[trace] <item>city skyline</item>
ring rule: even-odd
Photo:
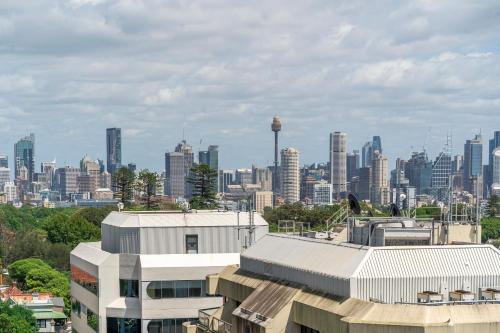
[[[208,3],[191,4],[147,1],[127,2],[99,0],[4,1],[0,6],[2,23],[1,35],[4,47],[0,48],[0,132],[3,138],[0,152],[10,154],[14,140],[31,132],[37,134],[37,160],[52,160],[55,156],[61,164],[75,164],[85,152],[100,158],[105,157],[102,132],[109,127],[123,128],[123,161],[135,161],[140,167],[161,170],[164,152],[184,138],[198,150],[198,142],[221,146],[221,166],[231,168],[254,163],[265,165],[273,163],[272,138],[267,132],[270,118],[277,113],[284,122],[279,145],[298,148],[304,163],[328,160],[328,133],[338,130],[349,134],[349,150],[358,149],[375,134],[383,137],[385,153],[391,161],[425,145],[430,156],[436,156],[445,142],[445,132],[452,131],[458,143],[481,131],[489,136],[500,122],[498,86],[499,80],[498,20],[492,15],[498,8],[495,3],[461,4],[449,1],[438,2],[416,1],[377,4],[355,1],[333,3],[325,1],[236,3],[222,0],[216,10]],[[387,12],[387,20],[373,20],[373,12]]]

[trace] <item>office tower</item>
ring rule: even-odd
[[[184,165],[184,154],[180,152],[170,152],[165,154],[165,186],[164,184],[165,194],[168,195],[178,197],[185,197],[185,183],[186,171]]]
[[[341,195],[347,191],[346,183],[347,185],[347,134],[339,132],[330,133],[330,152],[329,156],[330,164],[330,182],[332,185],[334,193],[334,198],[338,201],[341,197]]]
[[[0,167],[0,191],[3,191],[3,188],[5,184],[11,180],[10,177],[10,168]]]
[[[358,182],[358,191],[355,193],[357,194],[359,199],[361,200],[370,201],[371,194],[372,180],[372,176],[371,167],[363,167],[358,170],[359,179]]]
[[[218,146],[216,145],[210,145],[207,151],[200,151],[199,154],[199,164],[204,164],[209,165],[210,168],[214,170],[218,170]]]
[[[99,159],[98,158],[97,162],[99,165],[100,173],[102,173],[106,171],[105,164],[103,160]]]
[[[500,147],[500,131],[495,131],[493,135],[493,138],[489,140],[488,162],[488,166],[489,166],[487,177],[486,176],[486,174],[483,174],[483,178],[484,177],[487,178],[486,185],[487,185],[489,189],[493,183],[493,171],[494,163],[493,158],[494,160],[493,152],[496,148]]]
[[[233,182],[233,177],[234,171],[232,170],[219,170],[219,191],[220,193],[224,193],[228,191],[228,185],[231,185]]]
[[[436,158],[435,162],[433,163],[432,172],[431,184],[432,192],[433,197],[439,201],[444,202],[449,202],[449,185],[451,173],[451,156],[445,152],[441,152]]]
[[[32,132],[30,135],[20,139],[14,146],[14,156],[15,178],[17,179],[20,175],[21,168],[24,166],[27,170],[27,179],[28,183],[32,183],[35,171],[35,166],[34,162],[35,156],[35,136]]]
[[[64,200],[68,200],[71,194],[79,193],[78,182],[78,176],[80,176],[80,169],[73,167],[67,166],[65,167],[56,169],[55,174],[61,197]]]
[[[301,178],[301,182],[300,197],[301,201],[306,202],[313,202],[314,200],[314,185],[318,183],[321,180],[311,175],[303,175]]]
[[[242,186],[253,184],[253,179],[252,170],[250,169],[240,168],[242,169],[237,169],[235,175],[235,183]]]
[[[474,139],[467,140],[464,146],[464,158],[463,173],[464,175],[463,180],[464,186],[464,190],[474,195],[481,194],[475,189],[481,188],[482,193],[482,185],[478,187],[478,182],[482,183],[482,172],[483,166],[482,162],[483,158],[482,154],[483,146],[482,139],[480,135],[476,135]]]
[[[6,196],[6,201],[10,203],[14,202],[18,200],[18,196],[17,187],[13,181],[10,181],[5,183],[3,189]]]
[[[273,192],[271,191],[255,191],[252,195],[253,207],[255,211],[261,214],[263,213],[265,208],[268,207],[272,208],[273,206]]]
[[[282,126],[279,117],[275,116],[272,123],[271,128],[274,133],[275,138],[274,143],[274,160],[273,181],[273,191],[275,197],[279,187],[278,182],[278,134],[280,130],[281,132]]]
[[[252,183],[260,186],[260,190],[263,191],[271,191],[272,193],[272,170],[269,168],[259,168],[255,166],[252,166]]]
[[[371,202],[382,205],[385,205],[389,203],[389,198],[390,194],[389,190],[388,169],[388,158],[382,155],[378,155],[372,162],[372,189]]]
[[[432,162],[428,160],[428,155],[424,152],[414,152],[409,160],[405,163],[405,176],[409,181],[409,185],[416,188],[417,195],[430,193],[432,184]]]
[[[41,162],[40,167],[41,172],[44,176],[48,189],[53,189],[54,181],[54,176],[56,168],[56,161],[54,160],[55,161],[45,162]]]
[[[121,167],[122,156],[121,133],[121,128],[107,128],[106,131],[107,155],[107,173],[113,174],[115,170]]]
[[[348,153],[346,159],[346,166],[347,182],[351,182],[352,178],[356,176],[357,176],[357,172],[360,167],[360,158],[359,151],[354,149],[353,153]]]
[[[99,179],[98,184],[98,188],[107,189],[111,189],[112,186],[111,181],[111,173],[110,175],[107,171],[103,171],[103,172],[99,174],[98,179]]]
[[[78,190],[76,191],[79,193],[86,193],[90,194],[90,197],[94,195],[97,189],[97,177],[99,176],[95,176],[85,173],[81,173],[76,177]]]
[[[382,146],[381,137],[379,136],[373,136],[372,143],[372,151],[373,155],[381,155],[383,151],[382,150]]]
[[[495,148],[492,153],[492,164],[493,168],[492,177],[492,184],[495,185],[500,185],[500,146],[499,148]]]
[[[9,168],[8,161],[8,156],[6,155],[0,155],[0,168]]]
[[[362,160],[362,164],[361,164],[363,168],[370,167],[371,167],[371,163],[373,155],[372,143],[370,142],[366,142],[362,148],[362,154],[361,158]]]
[[[318,182],[313,185],[313,202],[315,206],[326,205],[331,205],[333,202],[333,186],[326,181],[323,180]]]
[[[194,153],[191,145],[184,140],[175,147],[175,152],[182,153],[184,158],[184,192],[183,197],[188,198],[192,197],[192,185],[188,181],[189,176],[191,172],[191,169],[194,165]]]
[[[462,170],[463,164],[463,159],[464,159],[463,155],[455,155],[454,157],[451,165],[452,173],[459,172]]]
[[[296,149],[292,148],[286,148],[281,151],[281,194],[285,203],[292,203],[300,201],[300,183],[299,160],[299,153]]]

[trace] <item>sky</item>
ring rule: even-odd
[[[76,165],[86,152],[94,158],[105,158],[105,128],[122,127],[123,163],[136,162],[138,167],[162,171],[164,167],[164,152],[173,150],[184,137],[197,151],[215,143],[220,146],[220,168],[232,168],[271,164],[273,157],[273,136],[270,127],[273,115],[279,115],[283,124],[280,147],[294,147],[300,151],[301,164],[328,161],[328,133],[339,130],[347,133],[349,150],[358,149],[374,135],[381,135],[385,154],[393,161],[397,157],[408,158],[412,151],[426,149],[432,159],[443,148],[448,133],[453,135],[454,153],[463,153],[463,142],[481,131],[486,142],[500,126],[500,4],[499,0],[469,1],[444,0],[384,1],[205,0],[201,1],[179,0],[0,0],[0,152],[12,158],[15,141],[33,131],[36,136],[36,163],[56,158],[59,165]]]

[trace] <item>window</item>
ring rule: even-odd
[[[301,333],[319,333],[319,331],[313,329],[306,326],[301,325]]]
[[[36,323],[37,323],[37,327],[40,328],[47,328],[47,320],[37,320]]]
[[[139,319],[125,318],[121,318],[107,317],[107,333],[141,333],[141,320]]]
[[[148,296],[152,299],[171,298],[206,297],[205,291],[206,281],[204,280],[182,280],[178,281],[153,281],[148,284],[146,288],[146,292]]]
[[[94,331],[98,332],[98,328],[99,324],[98,321],[98,317],[94,312],[87,308],[87,325],[93,329]]]
[[[198,253],[198,235],[186,235],[186,253],[189,254],[194,254]]]
[[[81,303],[77,300],[73,298],[71,303],[72,311],[73,313],[77,314],[78,317],[81,317]]]
[[[196,321],[198,318],[179,318],[175,319],[152,320],[148,323],[147,328],[147,333],[182,333],[182,323],[190,321]]]
[[[71,268],[71,280],[76,283],[93,293],[93,294],[98,295],[98,282],[96,277],[84,271],[77,267],[72,265]]]
[[[128,280],[120,279],[120,296],[123,297],[138,297],[139,295],[139,285],[138,280]]]

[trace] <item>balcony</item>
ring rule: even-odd
[[[198,321],[197,326],[202,332],[221,333],[231,333],[231,324],[218,318],[214,317],[214,315],[219,308],[212,308],[208,309],[199,310],[199,317]]]

